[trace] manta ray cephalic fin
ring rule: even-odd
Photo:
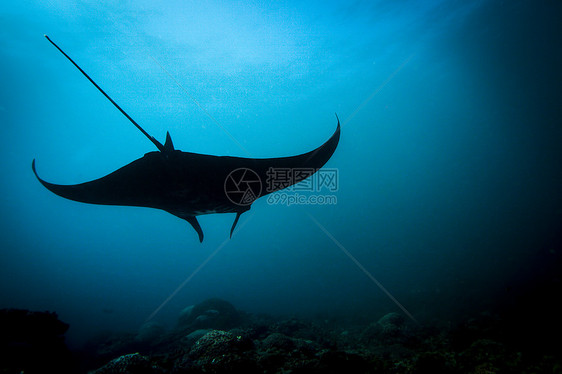
[[[199,238],[199,241],[202,242],[204,237],[204,235],[201,227],[195,215],[189,215],[182,213],[178,211],[168,210],[164,210],[167,212],[186,221],[191,224],[191,225],[197,233]]]
[[[166,138],[165,143],[163,147],[163,152],[170,152],[174,151],[174,148],[172,140],[170,135],[168,131],[166,134]]]

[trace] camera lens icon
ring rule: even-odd
[[[257,173],[251,169],[247,168],[239,168],[232,171],[226,178],[224,184],[224,191],[229,200],[233,203],[240,206],[249,206],[261,195],[262,187],[261,179]]]

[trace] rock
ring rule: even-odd
[[[295,337],[300,337],[305,333],[309,332],[310,326],[303,322],[294,318],[293,318],[279,322],[274,325],[274,330],[285,335]]]
[[[519,366],[520,357],[515,353],[511,352],[501,343],[487,339],[480,339],[472,343],[470,347],[459,354],[458,361],[461,368],[467,371],[482,372],[486,371],[476,371],[485,368],[491,372],[518,372],[513,367]]]
[[[52,372],[65,373],[72,372],[74,364],[71,355],[64,342],[64,335],[70,325],[58,320],[57,313],[39,312],[17,309],[1,309],[0,314],[0,372]]]
[[[445,374],[458,372],[458,370],[455,366],[456,364],[454,355],[439,351],[435,352],[424,352],[418,355],[413,362],[410,372],[417,374],[432,373],[441,373]]]
[[[89,374],[159,374],[164,373],[163,369],[152,363],[148,358],[137,353],[134,353],[121,356],[111,361],[103,367],[92,372]]]
[[[328,330],[321,324],[309,320],[305,321],[299,320],[295,318],[292,318],[283,320],[273,324],[271,331],[280,333],[295,339],[299,339],[309,341],[313,341],[322,346],[326,345],[332,339]]]
[[[218,330],[214,330],[209,332],[199,339],[189,354],[193,357],[199,358],[213,356],[218,356],[234,352],[244,352],[253,348],[253,342],[245,339],[239,335],[236,336],[228,332]]]
[[[239,314],[232,304],[226,301],[217,298],[213,298],[204,301],[192,307],[189,307],[183,310],[179,317],[178,324],[179,328],[202,329],[208,329],[227,330],[236,326],[239,322],[240,318]]]
[[[181,340],[183,345],[189,346],[193,345],[198,340],[206,334],[212,330],[206,329],[199,329],[194,331],[187,335]]]
[[[357,354],[345,352],[346,351],[326,351],[320,356],[320,360],[316,369],[322,373],[367,373],[371,372],[371,368],[369,362],[364,358]]]
[[[264,372],[278,373],[283,372],[309,372],[316,368],[320,347],[312,341],[303,339],[293,338],[277,332],[273,332],[260,343],[257,361],[261,370]]]
[[[405,325],[405,319],[402,315],[395,312],[392,312],[385,315],[377,321],[377,325],[381,328],[381,334],[385,337],[391,337],[395,336],[400,335]]]
[[[90,353],[94,360],[93,364],[97,367],[102,363],[107,362],[113,358],[118,357],[137,350],[136,335],[131,333],[111,333],[113,334],[103,333],[87,342],[84,348]]]
[[[261,348],[266,351],[282,351],[287,352],[293,350],[295,347],[295,342],[290,338],[283,334],[279,333],[271,333],[267,338],[262,341]]]
[[[368,326],[361,335],[361,342],[368,344],[391,344],[404,342],[407,338],[406,320],[403,316],[395,312],[391,312],[383,316],[375,323]]]
[[[134,339],[137,342],[144,345],[153,345],[159,342],[165,334],[165,328],[161,325],[149,322],[142,325]]]
[[[50,339],[64,340],[63,336],[69,328],[69,325],[59,320],[56,313],[44,312],[37,312],[20,309],[2,309],[0,312],[0,325],[3,340],[24,339],[31,341]]]
[[[182,310],[179,315],[178,320],[178,325],[184,325],[187,320],[189,319],[192,312],[195,306],[194,305],[190,305]]]

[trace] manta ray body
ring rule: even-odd
[[[38,176],[34,159],[31,167],[41,184],[56,195],[79,202],[94,204],[132,206],[154,208],[163,210],[189,222],[197,233],[201,243],[204,235],[196,217],[203,214],[222,213],[237,213],[230,232],[231,236],[241,214],[250,209],[252,203],[258,198],[291,186],[311,176],[329,160],[337,147],[340,136],[340,124],[338,119],[336,130],[330,138],[319,147],[309,152],[295,156],[276,158],[248,158],[207,155],[180,151],[174,148],[171,136],[167,133],[164,145],[148,134],[103,91],[74,61],[46,36],[49,41],[68,59],[150,140],[156,145],[158,151],[146,153],[144,156],[101,178],[80,184],[64,185],[49,183]]]

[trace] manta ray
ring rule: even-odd
[[[69,60],[79,69],[81,73],[157,147],[158,151],[150,152],[138,159],[101,178],[83,183],[71,185],[62,185],[50,183],[41,178],[37,173],[34,159],[32,163],[32,170],[41,184],[56,195],[78,202],[94,204],[145,207],[163,210],[188,222],[196,231],[201,243],[204,237],[202,229],[196,217],[200,215],[216,213],[237,213],[230,231],[231,238],[241,214],[249,210],[255,200],[266,195],[280,190],[302,181],[317,172],[331,157],[338,145],[340,136],[340,122],[336,115],[337,127],[332,136],[319,147],[309,152],[294,156],[275,158],[248,158],[200,154],[175,150],[169,131],[163,145],[143,129],[88,76],[61,48],[45,35],[48,40]]]

